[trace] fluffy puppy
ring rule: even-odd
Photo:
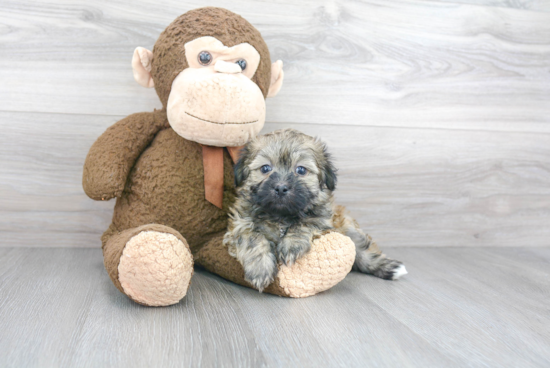
[[[245,271],[245,279],[261,291],[273,281],[278,271],[277,262],[290,265],[309,251],[313,238],[329,230],[334,230],[350,237],[356,245],[356,258],[353,269],[385,279],[394,280],[407,273],[402,263],[385,257],[370,237],[361,230],[356,221],[346,213],[344,207],[333,205],[333,193],[337,182],[336,172],[325,145],[320,141],[293,129],[285,129],[257,137],[245,146],[235,167],[235,181],[238,195],[230,214],[229,228],[224,238],[224,244],[228,246],[229,253],[238,259]]]

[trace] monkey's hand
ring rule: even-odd
[[[136,160],[151,142],[159,131],[167,125],[166,119],[160,111],[133,114],[119,121],[107,129],[96,141],[90,149],[85,161],[82,180],[84,190],[89,197],[95,200],[107,200],[121,195],[124,189],[127,178]]]
[[[237,258],[244,268],[245,278],[255,288],[262,292],[275,278],[278,272],[277,264],[275,256],[271,250],[271,245],[264,235],[254,232],[242,234],[236,245],[236,252]]]
[[[295,263],[295,261],[301,257],[309,251],[311,247],[311,243],[313,236],[313,231],[307,227],[298,225],[296,226],[290,227],[285,235],[279,243],[277,247],[277,253],[279,261],[288,266],[290,266]]]

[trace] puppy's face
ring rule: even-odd
[[[244,189],[244,194],[249,196],[248,200],[255,204],[268,213],[280,216],[301,216],[306,211],[316,205],[325,204],[335,187],[336,183],[336,175],[335,170],[323,143],[311,137],[292,129],[285,129],[261,136],[252,141],[244,148],[240,159],[235,167],[235,178],[236,186]]]

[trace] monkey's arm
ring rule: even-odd
[[[143,151],[151,142],[157,133],[166,126],[167,122],[164,114],[160,111],[133,114],[119,121],[107,129],[95,142],[90,149],[85,161],[83,172],[83,187],[86,194],[94,200],[107,200],[121,195],[125,185],[127,177],[136,160]]]

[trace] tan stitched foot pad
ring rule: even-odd
[[[337,284],[344,279],[346,275],[350,272],[355,260],[355,245],[350,238],[339,233],[334,232],[330,232],[314,240],[310,251],[290,267],[281,264],[278,276],[279,286],[284,289],[287,295],[291,297],[298,298],[310,296],[329,289]]]
[[[275,281],[266,288],[263,292],[289,297],[297,298],[310,296],[329,289],[344,279],[351,269],[355,261],[355,243],[348,237],[336,232],[330,232],[314,240],[310,251],[290,267],[281,266]],[[252,287],[244,278],[244,271],[240,263],[228,253],[227,247],[223,245],[223,234],[213,239],[200,250],[195,261],[208,270],[241,285]]]
[[[131,238],[126,244],[118,266],[118,278],[125,293],[137,302],[151,306],[165,306],[177,303],[186,295],[193,272],[193,258],[187,247],[175,235],[153,231],[143,231]]]

